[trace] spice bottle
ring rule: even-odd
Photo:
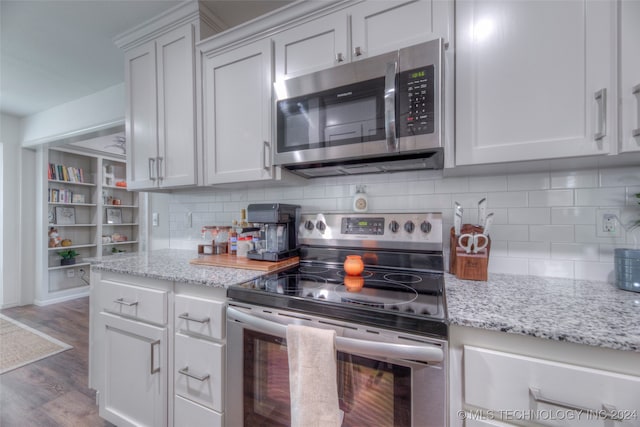
[[[230,230],[228,236],[228,251],[229,255],[237,255],[237,250],[238,236],[236,228],[237,228],[237,221],[234,221],[233,225]]]

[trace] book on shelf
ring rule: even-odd
[[[84,173],[83,168],[78,168],[70,166],[66,166],[57,164],[49,163],[48,172],[48,179],[51,180],[63,181],[79,183],[84,183]]]
[[[51,203],[85,203],[83,202],[73,200],[78,200],[78,194],[74,195],[74,192],[68,189],[62,189],[50,188],[48,194],[48,201]],[[82,195],[82,199],[84,200],[84,195]]]

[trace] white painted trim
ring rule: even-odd
[[[41,306],[45,306],[58,303],[72,300],[84,297],[89,296],[90,292],[90,287],[86,285],[86,289],[78,292],[78,288],[75,288],[63,291],[60,292],[61,296],[57,297],[42,299],[37,299],[34,301],[34,305]],[[49,295],[54,295],[58,293],[52,293]],[[73,293],[70,292],[73,291]]]

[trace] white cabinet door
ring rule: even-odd
[[[195,78],[194,29],[193,25],[186,25],[170,32],[157,39],[158,79],[158,183],[160,187],[171,187],[193,185],[197,184],[195,124]]]
[[[602,154],[610,153],[610,141],[615,141],[615,92],[613,88],[614,38],[615,3],[584,0],[526,1],[463,0],[456,3],[456,164],[461,165]],[[595,98],[604,88],[607,97]],[[599,132],[605,136],[596,137]]]
[[[250,44],[219,55],[208,57],[203,54],[203,117],[206,184],[212,184],[253,181],[271,179],[273,171],[272,160],[271,112],[272,66],[271,41],[267,39]]]
[[[167,328],[158,327],[100,312],[98,321],[102,352],[101,359],[102,367],[100,371],[102,388],[99,394],[100,416],[119,426],[166,426],[168,417],[167,406],[168,365],[167,336]]]
[[[341,63],[350,61],[347,30],[348,19],[345,12],[337,12],[282,32],[273,37],[275,49],[276,81],[317,71],[323,69],[330,68]]]
[[[620,130],[621,152],[636,151],[640,150],[640,55],[639,51],[640,41],[640,1],[634,0],[622,0],[620,4],[620,111],[621,126]]]
[[[367,1],[356,5],[347,10],[351,17],[352,50],[351,55],[353,61],[441,37],[448,41],[452,30],[453,2],[435,0],[387,1]]]
[[[129,190],[151,188],[155,187],[155,159],[157,155],[157,120],[156,109],[157,103],[156,80],[156,55],[155,40],[125,52],[125,81],[126,99],[125,114],[126,118],[127,176],[127,186]]]

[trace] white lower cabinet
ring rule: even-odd
[[[208,409],[182,397],[176,395],[175,400],[175,421],[174,425],[177,427],[224,427],[224,418],[221,413]]]
[[[99,394],[100,416],[119,426],[167,426],[167,388],[168,384],[167,369],[167,341],[168,333],[166,327],[160,327],[102,312],[99,314],[98,331],[103,341],[102,389]]]
[[[640,377],[526,356],[471,346],[464,346],[464,400],[467,405],[484,409],[490,414],[489,418],[509,422],[530,422],[551,426],[640,426]],[[471,415],[466,425],[497,425],[484,423]]]

